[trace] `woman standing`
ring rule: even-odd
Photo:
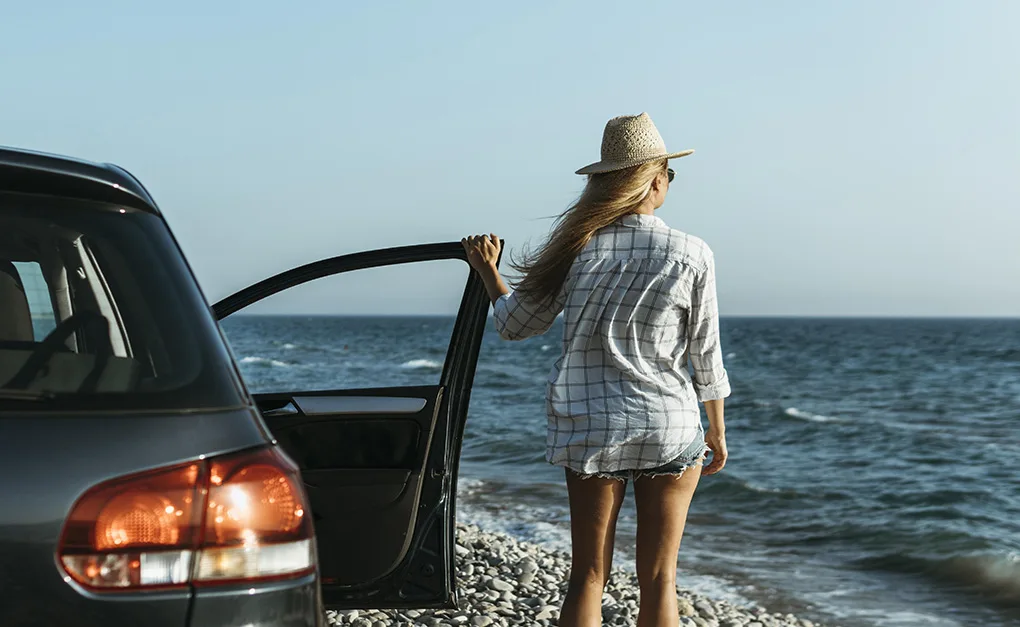
[[[692,150],[670,154],[648,114],[610,119],[605,128],[600,161],[577,171],[589,177],[581,197],[560,216],[545,245],[514,266],[524,276],[510,293],[496,269],[501,244],[495,235],[472,236],[463,240],[470,264],[481,276],[494,305],[495,324],[503,339],[520,340],[546,332],[560,313],[564,313],[562,353],[552,369],[547,390],[547,461],[565,467],[570,506],[572,549],[571,575],[559,622],[562,627],[601,625],[601,599],[611,567],[616,522],[628,479],[634,482],[637,517],[636,567],[640,585],[639,627],[677,625],[676,561],[690,503],[701,474],[713,474],[723,468],[727,457],[722,403],[731,391],[721,355],[713,254],[703,240],[670,228],[653,213],[663,204],[673,175],[667,160],[692,154]],[[697,401],[703,401],[710,426],[704,433]],[[699,472],[684,472],[701,465],[708,448],[712,451],[712,461]]]

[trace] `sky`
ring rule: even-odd
[[[672,227],[703,237],[715,252],[722,315],[929,316],[1016,316],[1020,314],[1020,42],[1020,3],[1015,0],[641,1],[625,2],[223,2],[219,3],[35,2],[6,6],[0,30],[0,144],[117,163],[136,174],[156,197],[211,303],[274,273],[317,259],[375,248],[459,239],[473,232],[495,232],[515,251],[541,242],[555,217],[579,194],[585,180],[573,171],[597,159],[604,122],[615,115],[649,112],[671,150],[695,148],[696,154],[673,163],[678,175],[659,214]],[[318,313],[439,313],[455,311],[466,271],[458,261],[340,278],[283,293],[255,311]]]

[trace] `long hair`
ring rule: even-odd
[[[638,208],[650,191],[653,178],[665,170],[667,161],[661,160],[617,171],[590,175],[580,197],[558,217],[545,243],[537,251],[525,251],[519,260],[511,260],[511,267],[524,276],[513,286],[523,295],[536,303],[548,303],[558,295],[574,260],[595,233]]]

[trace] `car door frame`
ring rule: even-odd
[[[424,472],[433,479],[442,477],[437,490],[435,481],[424,482],[419,506],[420,510],[435,509],[416,519],[411,545],[400,566],[381,580],[350,586],[323,585],[323,598],[327,608],[336,609],[367,607],[410,608],[440,607],[457,608],[457,597],[454,546],[456,529],[456,487],[462,439],[470,401],[470,396],[483,335],[487,324],[490,301],[483,282],[477,272],[470,268],[440,378],[443,407],[435,426],[436,435],[430,446]],[[381,249],[338,256],[306,264],[269,277],[220,300],[212,306],[213,315],[219,321],[267,297],[317,279],[358,270],[438,260],[458,259],[467,263],[467,255],[460,242],[448,242]],[[439,574],[440,592],[427,602],[412,594],[405,596],[400,580],[414,588],[414,582],[409,577],[419,566],[429,577]],[[389,589],[391,597],[385,600],[378,595]],[[431,565],[437,562],[442,572],[436,573]],[[394,579],[381,588],[380,583],[389,578]],[[421,559],[426,552],[432,555],[429,559]],[[437,520],[440,529],[431,529]],[[392,598],[393,591],[403,598]]]

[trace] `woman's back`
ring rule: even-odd
[[[714,296],[714,264],[711,250],[701,239],[670,228],[656,216],[631,214],[598,231],[572,265],[562,294],[564,319],[563,353],[553,368],[547,392],[549,425],[548,460],[587,473],[655,467],[672,459],[701,432],[697,398],[724,396],[730,392],[719,349],[717,311]],[[697,374],[693,382],[687,368],[688,353]]]

